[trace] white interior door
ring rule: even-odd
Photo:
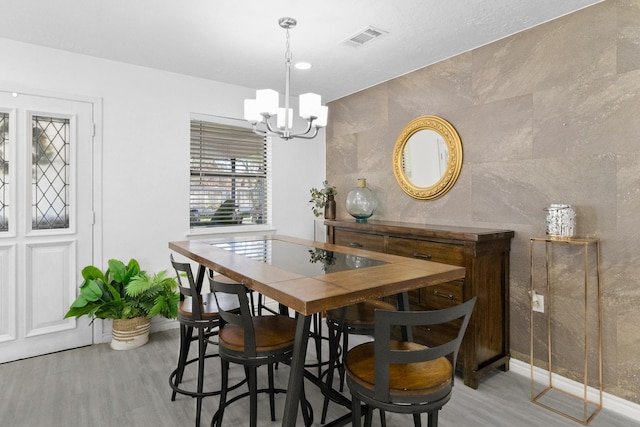
[[[92,344],[92,329],[87,319],[63,319],[64,315],[75,298],[81,279],[81,267],[92,263],[93,205],[92,201],[93,117],[93,103],[0,91],[0,363],[85,345]]]

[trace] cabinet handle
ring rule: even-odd
[[[350,242],[349,244],[349,248],[350,247],[362,248],[364,246],[360,243],[354,242]]]
[[[428,254],[423,254],[415,252],[413,253],[413,257],[421,259],[430,260],[432,259],[432,255]]]
[[[454,296],[450,294],[445,294],[440,292],[436,290],[434,290],[433,294],[436,296],[452,300],[454,299]]]

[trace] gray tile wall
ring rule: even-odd
[[[347,193],[362,176],[379,197],[380,206],[374,218],[411,222],[511,229],[516,232],[511,255],[511,345],[513,357],[529,362],[529,238],[545,234],[545,207],[552,203],[569,203],[576,209],[578,234],[601,239],[601,277],[604,342],[603,346],[605,391],[640,404],[640,178],[640,0],[609,0],[594,6],[329,103],[330,121],[327,130],[327,179],[338,188],[338,217],[349,217],[343,205]],[[392,152],[395,140],[406,123],[421,115],[440,115],[455,126],[463,141],[464,159],[459,180],[447,195],[434,201],[411,200],[396,183],[392,171]],[[553,269],[563,281],[558,284],[553,306],[554,350],[558,372],[579,380],[583,342],[581,276],[576,284],[569,276],[580,269],[584,258],[569,251],[555,250],[552,257],[559,267]],[[536,348],[546,343],[546,331],[536,323],[534,330]],[[596,328],[590,321],[588,330]]]

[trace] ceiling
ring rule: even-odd
[[[32,0],[3,2],[0,18],[0,37],[101,58],[254,88],[271,88],[282,92],[284,88],[285,31],[277,24],[280,17],[289,16],[297,19],[298,25],[289,32],[293,61],[308,61],[314,66],[308,71],[291,70],[291,93],[314,92],[322,95],[325,103],[521,31],[603,0],[450,0],[325,0],[321,1],[291,0]],[[344,42],[370,25],[388,33],[370,43],[355,48]]]

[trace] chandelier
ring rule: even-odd
[[[295,27],[297,23],[295,19],[288,17],[279,18],[279,25],[286,30],[286,47],[285,60],[286,70],[284,104],[284,108],[279,107],[279,93],[271,89],[256,90],[256,99],[245,99],[244,104],[244,118],[252,124],[254,132],[260,135],[275,135],[286,140],[296,138],[313,139],[317,134],[319,128],[325,127],[327,123],[328,107],[321,105],[321,96],[313,93],[307,93],[299,95],[299,115],[307,121],[306,130],[296,133],[292,132],[293,118],[293,110],[289,107],[290,89],[290,72],[292,56],[289,43],[289,30]],[[266,130],[257,129],[259,124],[266,125]]]

